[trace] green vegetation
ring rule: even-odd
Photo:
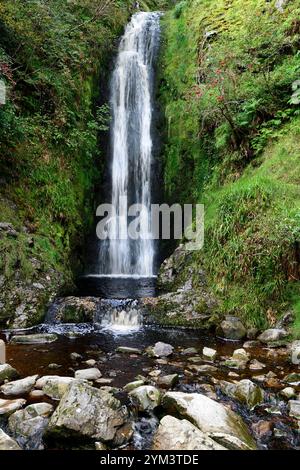
[[[298,330],[299,320],[300,164],[300,116],[299,100],[300,56],[299,49],[300,41],[299,2],[290,0],[281,14],[275,7],[275,1],[253,0],[187,0],[179,3],[163,20],[164,38],[161,57],[159,97],[165,111],[166,123],[165,145],[163,155],[165,190],[170,201],[185,202],[203,202],[205,206],[205,245],[202,251],[194,254],[190,263],[196,268],[200,264],[206,268],[210,285],[220,300],[220,313],[239,314],[248,325],[265,326],[274,324],[276,318],[291,306],[298,312]]]

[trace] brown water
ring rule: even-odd
[[[58,340],[50,344],[30,345],[18,345],[7,342],[7,361],[20,372],[22,377],[34,374],[74,376],[74,370],[89,367],[83,362],[89,359],[95,359],[103,377],[111,379],[110,385],[118,388],[135,379],[137,375],[143,375],[151,382],[150,372],[158,368],[162,375],[173,373],[179,374],[179,382],[174,389],[189,392],[205,392],[205,387],[209,384],[214,386],[221,401],[229,403],[234,410],[240,414],[250,427],[255,422],[262,420],[271,421],[278,430],[277,437],[271,436],[260,441],[261,448],[275,449],[280,448],[297,448],[299,444],[299,436],[296,430],[295,421],[288,416],[287,404],[279,397],[277,388],[265,388],[266,399],[264,404],[251,411],[222,395],[218,389],[217,380],[235,380],[227,376],[230,371],[237,372],[239,376],[235,379],[252,378],[255,382],[255,377],[273,371],[280,380],[289,372],[299,372],[296,366],[291,365],[285,356],[278,356],[275,361],[270,355],[270,349],[261,347],[248,349],[252,359],[256,358],[266,366],[263,370],[251,371],[248,367],[244,370],[238,371],[222,366],[220,362],[231,355],[242,343],[225,341],[197,330],[171,329],[152,327],[143,327],[128,334],[118,334],[93,324],[79,324],[75,325],[43,325],[28,333],[48,331],[58,333]],[[204,346],[211,347],[217,350],[218,356],[214,364],[218,369],[213,373],[197,375],[187,369],[192,363],[189,358],[198,354],[183,355],[184,348],[193,347],[201,353]],[[154,345],[158,340],[174,345],[174,353],[166,362],[149,357],[145,354],[127,354],[115,352],[119,345],[139,348],[142,352],[149,346]],[[151,435],[151,429],[157,425],[157,420],[150,416],[143,416],[138,419],[134,448],[147,446],[147,434]],[[83,357],[75,362],[69,357],[72,352],[80,353]],[[65,335],[74,330],[78,336],[72,339]],[[1,337],[7,341],[12,333],[2,332]],[[52,363],[58,364],[60,368],[52,369],[47,366]],[[270,413],[271,407],[276,407],[276,414]],[[210,364],[201,360],[198,364]]]

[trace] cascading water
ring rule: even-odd
[[[160,13],[139,12],[133,15],[120,42],[117,59],[111,82],[111,110],[112,114],[111,137],[112,172],[112,195],[111,202],[117,216],[109,221],[107,227],[108,239],[100,244],[99,257],[99,274],[103,276],[124,277],[153,277],[154,246],[150,234],[151,177],[152,147],[151,125],[152,121],[152,106],[154,62],[159,44],[160,27],[159,23]],[[127,208],[133,204],[141,204],[144,209],[140,212],[140,236],[137,240],[126,237],[129,221],[127,214]]]

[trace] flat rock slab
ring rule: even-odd
[[[85,369],[77,370],[75,373],[75,378],[78,379],[86,380],[90,381],[94,381],[100,378],[102,375],[99,369],[97,368],[87,368],[89,369]]]
[[[37,380],[35,387],[38,389],[42,389],[43,393],[53,399],[57,400],[61,399],[68,389],[69,385],[77,380],[76,378],[70,377],[53,376],[49,375],[50,376],[44,376]]]
[[[13,399],[15,400],[0,399],[0,416],[7,416],[18,410],[24,406],[27,400],[23,399]]]
[[[57,340],[58,336],[55,334],[33,334],[31,335],[17,335],[12,337],[10,341],[11,343],[16,344],[38,344],[51,343]]]
[[[150,385],[145,385],[138,387],[133,390],[129,394],[130,396],[137,405],[140,411],[150,411],[154,409],[160,405],[161,395],[160,391],[156,388]]]
[[[203,432],[223,446],[229,449],[236,450],[249,450],[256,449],[256,444],[249,432],[248,428],[240,417],[230,409],[219,403],[199,393],[167,392],[164,396],[162,402],[163,407],[169,412],[176,415],[187,419],[191,422]]]
[[[5,384],[0,387],[0,391],[6,396],[17,396],[24,395],[28,393],[33,389],[38,378],[38,375],[33,375],[22,379],[11,382]]]
[[[226,448],[220,445],[200,430],[197,427],[187,420],[180,420],[172,416],[167,415],[163,417],[157,430],[154,437],[152,450],[195,450],[199,451],[204,450],[226,450]]]
[[[116,352],[128,354],[141,354],[141,350],[137,348],[121,346],[119,346],[116,350]]]

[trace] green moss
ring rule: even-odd
[[[299,5],[294,1],[289,2],[283,14],[277,11],[274,2],[248,0],[242,1],[189,0],[181,3],[163,19],[163,44],[161,56],[159,98],[165,113],[166,132],[164,136],[163,166],[166,197],[173,202],[200,202],[205,204],[205,247],[186,261],[186,273],[190,266],[195,273],[200,265],[207,272],[209,285],[220,301],[220,314],[239,314],[248,326],[264,327],[284,313],[299,296],[300,193],[299,188],[300,161],[299,132],[299,107],[291,103],[292,85],[299,75],[299,55],[300,33],[295,23]]]

